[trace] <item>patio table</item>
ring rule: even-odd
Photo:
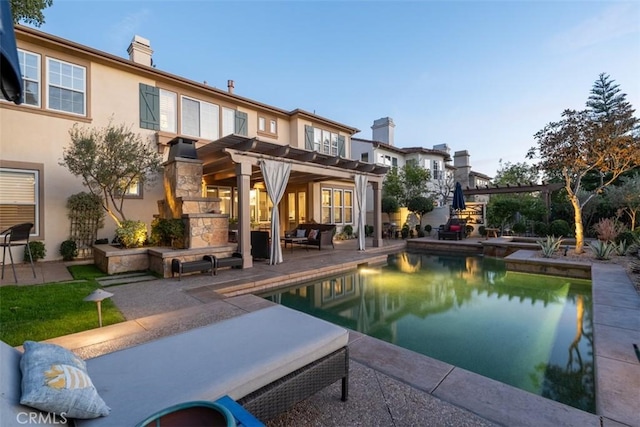
[[[284,247],[286,250],[288,242],[291,246],[291,251],[293,254],[293,245],[296,243],[301,244],[306,241],[309,240],[305,237],[281,237],[279,241],[284,242]],[[307,249],[308,251],[308,246]]]

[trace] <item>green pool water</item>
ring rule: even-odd
[[[406,252],[390,256],[386,267],[360,269],[340,276],[325,278],[296,287],[263,294],[266,298],[315,316],[528,391],[594,413],[595,409],[591,283],[585,280],[507,272],[501,259],[474,256],[413,253]]]

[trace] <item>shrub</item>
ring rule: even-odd
[[[474,227],[471,225],[466,225],[465,228],[465,235],[468,236],[472,234],[474,230]]]
[[[405,239],[409,236],[410,232],[410,228],[408,224],[406,223],[402,226],[401,231],[401,235],[403,239]]]
[[[616,221],[609,218],[602,218],[598,223],[593,226],[593,230],[594,230],[599,240],[607,242],[612,242],[616,241],[617,236],[624,230],[624,225]]]
[[[343,233],[346,234],[347,237],[351,237],[353,234],[353,227],[350,225],[345,225],[343,228]]]
[[[64,261],[70,261],[74,259],[74,258],[78,256],[78,250],[76,242],[73,240],[66,240],[61,243],[60,249],[60,253],[62,256]]]
[[[617,243],[625,242],[627,246],[632,244],[636,242],[636,237],[633,232],[629,231],[622,231],[616,236],[615,241]]]
[[[526,224],[523,222],[518,222],[514,224],[512,228],[514,233],[518,235],[521,235],[525,233],[526,231]]]
[[[535,235],[540,236],[545,236],[549,234],[549,228],[550,228],[546,223],[541,221],[538,221],[534,223],[534,231]]]
[[[373,236],[374,232],[374,227],[371,225],[365,225],[365,235],[366,237],[370,237]]]
[[[184,239],[185,227],[184,223],[182,219],[169,219],[157,218],[152,222],[151,229],[150,243],[159,246],[176,246],[176,242],[183,242]]]
[[[432,230],[432,226],[430,224],[426,224],[428,225],[425,225],[424,230],[428,235],[430,235]]]
[[[558,250],[562,243],[562,238],[548,235],[545,240],[541,239],[537,241],[541,248],[543,257],[548,258],[550,257]]]
[[[143,221],[130,220],[126,220],[121,222],[121,227],[116,229],[116,236],[120,243],[126,248],[140,247],[144,245],[147,235],[147,230],[146,225]]]
[[[589,246],[591,250],[598,260],[609,260],[611,257],[611,255],[616,248],[616,246],[614,243],[606,241],[597,240],[590,243]]]
[[[549,229],[549,234],[558,237],[567,237],[571,235],[571,229],[567,221],[560,219],[558,219],[551,222]]]
[[[31,253],[32,261],[36,262],[38,259],[42,259],[46,256],[46,251],[44,242],[40,241],[30,241],[28,245],[29,245],[29,249]],[[25,245],[24,254],[24,259],[23,257],[24,262],[29,262],[29,254]]]

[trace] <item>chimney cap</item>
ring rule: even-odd
[[[145,46],[150,47],[150,40],[138,35],[134,35],[133,39],[132,40],[132,44],[134,43],[141,44]]]

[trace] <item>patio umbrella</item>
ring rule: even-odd
[[[0,68],[0,88],[3,98],[4,98],[19,105],[22,101],[22,79],[20,70],[12,16],[9,1],[0,1],[0,61],[2,65]]]
[[[461,185],[458,181],[456,183],[453,195],[452,208],[455,211],[459,213],[459,211],[464,210],[466,206],[465,203],[463,192]]]

